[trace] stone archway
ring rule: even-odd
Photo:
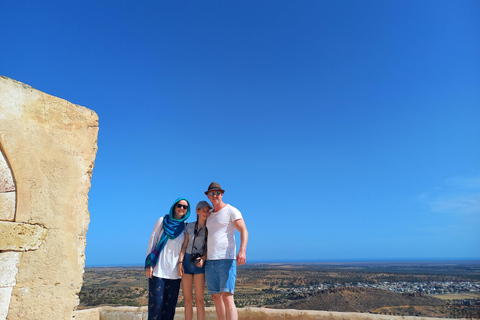
[[[0,220],[5,221],[14,221],[16,205],[16,191],[14,179],[9,165],[0,147]]]
[[[11,297],[12,290],[15,285],[15,278],[18,270],[16,267],[18,260],[18,252],[10,251],[5,251],[6,244],[4,240],[7,237],[2,233],[0,236],[2,239],[0,247],[0,319],[5,319],[7,315]],[[0,145],[0,226],[1,224],[0,230],[4,231],[7,229],[7,225],[12,223],[15,217],[16,203],[16,189],[14,179],[10,168]]]

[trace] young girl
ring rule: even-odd
[[[197,320],[205,320],[204,294],[205,286],[205,271],[204,264],[207,256],[206,245],[208,235],[208,231],[206,227],[206,221],[212,208],[205,200],[198,203],[196,208],[197,218],[197,222],[188,223],[185,229],[185,239],[181,251],[179,260],[180,264],[178,271],[182,279],[182,284],[185,306],[185,320],[193,320],[193,283],[195,287],[195,299],[197,311]]]

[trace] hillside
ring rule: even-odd
[[[286,301],[279,305],[270,307],[275,308],[305,310],[320,310],[350,312],[364,312],[403,315],[428,316],[441,317],[448,313],[444,307],[445,303],[441,300],[437,298],[415,294],[406,294],[398,293],[372,288],[365,288],[345,287],[343,288],[334,288],[306,294],[299,294],[291,297]]]
[[[331,266],[311,265],[295,265],[279,264],[277,265],[252,265],[238,269],[235,301],[238,308],[262,307],[282,309],[313,310],[371,313],[389,315],[455,318],[480,318],[480,301],[478,268],[450,270],[446,271],[444,266],[438,267],[422,268],[418,270],[398,270],[391,266],[368,268],[363,270]],[[79,296],[80,302],[79,309],[89,308],[97,306],[145,306],[147,302],[148,283],[142,267],[111,267],[109,268],[86,268],[84,277],[85,281]],[[410,290],[421,287],[424,293],[432,290],[456,292],[448,295],[430,295],[415,293],[405,294],[393,292],[394,290]],[[205,294],[205,306],[214,306],[210,295]],[[183,307],[183,297],[181,291],[177,307]]]

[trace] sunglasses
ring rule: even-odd
[[[186,210],[188,209],[188,205],[176,204],[176,207],[180,209],[182,208]]]
[[[222,194],[223,193],[218,191],[216,192],[211,192],[207,193],[210,195],[208,196],[214,196],[214,195],[218,196]]]

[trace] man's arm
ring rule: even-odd
[[[241,243],[239,251],[236,258],[237,264],[238,265],[236,266],[245,264],[246,260],[246,250],[248,239],[248,233],[244,219],[238,219],[233,222],[235,227],[240,233],[240,237]]]

